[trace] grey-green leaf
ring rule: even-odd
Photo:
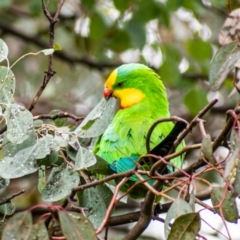
[[[3,240],[15,239],[28,240],[31,233],[32,227],[32,216],[30,212],[28,211],[23,211],[25,212],[21,212],[14,214],[14,216],[9,219],[3,231],[1,240],[2,239]]]
[[[38,221],[37,223],[33,225],[31,233],[28,239],[29,240],[48,240],[49,238],[48,232],[46,228],[46,226],[44,222],[45,221],[40,221],[40,222]]]
[[[11,202],[8,202],[4,204],[0,205],[0,212],[4,215],[12,215],[15,211],[15,204],[10,201]]]
[[[239,215],[235,199],[233,195],[228,190],[225,194],[225,189],[222,187],[213,187],[212,190],[211,195],[211,199],[213,206],[217,206],[220,203],[222,203],[221,207],[222,209],[223,217],[224,217],[226,221],[236,223],[238,219],[238,215]],[[219,213],[220,213],[219,208],[215,208],[215,211]],[[223,199],[224,197],[224,201]]]
[[[102,185],[98,185],[94,188],[88,188],[82,191],[77,192],[79,200],[80,206],[88,209],[90,210],[86,212],[87,217],[90,219],[93,224],[95,229],[97,229],[100,225],[101,224],[106,213],[106,211],[112,198],[112,191],[104,184],[100,184]]]
[[[9,185],[10,181],[11,180],[0,177],[0,189],[3,188],[7,187]]]
[[[12,100],[13,95],[15,91],[15,77],[12,71],[8,68],[4,66],[0,66],[0,102],[3,103],[10,104]]]
[[[67,240],[73,240],[79,239],[84,240],[96,240],[98,239],[96,235],[93,227],[91,222],[86,217],[81,214],[72,212],[73,213],[68,213],[63,211],[59,211],[58,213],[62,231]]]
[[[211,137],[208,133],[206,136],[205,135],[202,141],[202,144],[201,149],[204,156],[211,164],[214,164],[215,161],[213,155],[212,144]]]
[[[182,199],[179,198],[175,200],[168,211],[165,221],[164,226],[165,237],[168,238],[169,232],[169,224],[172,219],[176,218],[181,215],[192,212],[192,210],[191,205]]]
[[[74,172],[71,168],[67,167],[65,163],[64,163],[59,167],[57,167],[53,168],[50,175],[47,183],[45,187],[42,192],[42,199],[46,202],[52,202],[57,201],[62,199],[71,193],[71,189],[74,187],[78,186],[79,182],[80,182],[80,178],[77,172]]]
[[[7,139],[13,143],[18,144],[22,143],[24,141],[32,134],[33,124],[33,118],[31,112],[29,111],[24,107],[16,104],[11,104],[7,109]]]
[[[224,81],[230,71],[234,69],[234,66],[240,57],[240,51],[239,51],[237,42],[235,41],[220,48],[215,55],[210,65],[209,78],[211,89],[213,91],[217,91],[220,87]]]
[[[187,213],[176,218],[171,228],[170,234],[169,234],[167,239],[170,240],[191,240],[196,238],[196,236],[200,229],[201,225],[201,221],[199,213]]]
[[[96,158],[94,154],[89,150],[86,148],[80,146],[76,156],[74,170],[78,170],[85,169],[95,164],[96,162]]]
[[[8,47],[6,43],[1,39],[0,40],[0,62],[1,62],[7,58],[8,54]]]
[[[114,114],[115,110],[115,106],[116,100],[113,98],[106,100],[103,98],[99,103],[87,116],[74,132],[77,135],[82,138],[91,138],[99,136],[103,133],[109,124]]]

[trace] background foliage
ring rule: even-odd
[[[54,218],[58,219],[64,235],[69,238],[96,239],[93,228],[99,228],[112,198],[112,192],[103,184],[93,188],[87,188],[83,191],[77,191],[78,184],[87,184],[84,168],[94,165],[97,158],[87,150],[88,139],[79,139],[75,136],[92,129],[85,137],[98,137],[109,122],[113,112],[113,103],[108,103],[109,114],[103,113],[106,103],[101,101],[104,80],[115,67],[128,62],[141,62],[155,69],[166,85],[172,114],[183,118],[190,122],[208,104],[217,97],[218,101],[204,117],[205,125],[196,119],[191,123],[200,126],[186,132],[187,146],[194,146],[199,143],[204,142],[199,156],[200,144],[195,151],[189,147],[186,157],[185,168],[197,162],[200,157],[210,162],[196,178],[202,178],[181,185],[194,188],[196,194],[200,194],[200,198],[212,199],[203,208],[211,210],[211,205],[218,206],[214,210],[220,214],[219,225],[223,222],[224,228],[212,227],[215,231],[203,230],[197,236],[201,239],[211,234],[224,239],[234,238],[234,232],[225,221],[235,222],[238,216],[235,194],[239,194],[239,186],[234,185],[234,194],[229,192],[232,182],[233,166],[239,166],[237,160],[239,152],[238,128],[232,132],[229,144],[226,140],[233,126],[237,127],[237,112],[229,112],[229,118],[226,126],[226,111],[234,109],[238,101],[238,78],[239,58],[238,43],[232,40],[239,41],[238,10],[229,15],[232,11],[240,6],[239,1],[221,0],[162,0],[127,0],[123,1],[89,0],[44,1],[36,0],[28,1],[4,0],[0,3],[0,51],[1,66],[0,71],[0,95],[1,159],[0,166],[2,203],[0,210],[4,217],[15,213],[13,218],[6,222],[4,236],[11,232],[16,236],[24,230],[13,233],[17,220],[24,220],[23,229],[30,227],[29,234],[33,236],[42,233],[41,239],[47,239],[47,234],[55,236],[58,224],[53,222],[48,233],[43,221],[32,220],[31,212],[34,217],[44,214],[51,215],[55,210],[59,213]],[[171,210],[168,216],[157,220],[165,219],[165,231],[167,235],[167,225],[173,217],[180,216],[175,222],[176,232],[181,224],[181,214],[188,212],[188,216],[183,216],[183,222],[190,221],[196,235],[200,227],[200,216],[193,210],[190,196],[189,202],[176,201],[170,209],[177,209],[181,205],[184,211]],[[231,149],[231,155],[228,159],[230,167],[224,172],[219,162],[227,159],[227,147]],[[158,239],[164,235],[160,232],[152,233],[150,224],[147,238]],[[74,131],[82,119],[100,102],[98,108]],[[38,204],[44,202],[53,202],[63,200],[50,208]],[[123,208],[131,212],[137,205],[131,202]],[[68,206],[76,210],[72,215],[62,209]],[[81,228],[85,222],[88,235],[83,236]],[[53,56],[42,49],[56,49]],[[124,236],[128,233],[127,227],[117,234]],[[84,215],[84,206],[92,211],[86,211],[90,223]],[[76,191],[81,209],[74,200]],[[28,53],[30,54],[14,64],[17,59]],[[168,239],[176,239],[173,230]],[[97,118],[97,114],[103,115],[104,122]],[[69,227],[64,226],[63,222],[72,222]],[[205,195],[201,193],[210,189],[212,191]],[[122,209],[124,204],[119,204],[117,209]],[[111,228],[108,239],[115,230]],[[45,224],[49,227],[50,216]],[[201,214],[203,221],[209,219]],[[100,165],[94,168],[107,169]],[[213,149],[209,148],[214,139]],[[96,130],[93,125],[102,127]],[[240,176],[236,175],[235,184]],[[235,119],[234,125],[229,119]],[[215,184],[222,187],[213,188]],[[164,224],[157,222],[157,226]]]

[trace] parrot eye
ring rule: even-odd
[[[119,82],[117,85],[119,87],[121,87],[125,84],[123,82]]]

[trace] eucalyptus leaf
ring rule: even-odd
[[[41,165],[38,171],[38,189],[41,194],[42,192],[45,187],[47,182],[46,179],[46,168],[43,164],[42,167]]]
[[[215,161],[213,155],[212,144],[211,137],[208,133],[206,136],[205,135],[202,141],[201,150],[205,158],[212,164],[214,164]]]
[[[19,151],[12,157],[7,156],[3,158],[0,162],[0,173],[1,177],[5,178],[9,178],[9,179],[21,177],[31,173],[36,172],[38,168],[35,159],[38,158],[43,158],[49,154],[50,152],[49,142],[51,141],[52,137],[51,135],[46,135],[39,139],[38,140],[33,146],[23,149]]]
[[[196,238],[197,234],[200,230],[201,226],[201,221],[199,213],[187,213],[176,218],[171,228],[170,234],[169,234],[167,239],[170,240],[191,240]]]
[[[0,212],[4,215],[11,215],[15,212],[16,206],[15,208],[15,204],[10,201],[11,202],[8,202],[4,204],[0,205]]]
[[[103,98],[99,103],[87,116],[77,128],[74,132],[77,135],[82,138],[91,138],[99,136],[105,131],[111,120],[115,112],[115,106],[116,100],[113,98],[106,100]]]
[[[224,81],[230,71],[234,69],[235,66],[234,66],[240,57],[240,52],[238,47],[238,43],[236,41],[228,44],[220,48],[216,53],[210,65],[209,78],[211,89],[213,91],[217,91],[220,87]]]
[[[177,217],[187,213],[191,213],[193,211],[191,205],[182,199],[179,198],[175,200],[168,211],[167,214],[164,225],[165,238],[166,237],[167,239],[170,232],[169,229],[169,225],[172,219],[177,218]]]
[[[62,199],[71,193],[71,189],[74,187],[78,186],[79,182],[80,182],[80,178],[77,172],[74,172],[71,168],[67,167],[65,163],[64,163],[59,167],[54,167],[51,172],[47,183],[45,187],[42,192],[42,199],[46,202],[52,202],[57,201]]]
[[[15,92],[15,86],[16,82],[15,81],[15,77],[12,71],[8,68],[4,66],[0,66],[0,102],[3,103],[10,104],[12,100],[14,92]]]
[[[80,146],[79,148],[76,156],[74,170],[78,170],[85,169],[95,164],[96,162],[96,158],[94,154],[89,150],[86,148]]]
[[[220,204],[218,203],[222,203],[221,207],[224,219],[229,222],[231,222],[236,223],[238,219],[238,215],[239,215],[235,199],[233,195],[228,190],[225,194],[225,189],[222,187],[213,187],[212,190],[211,195],[211,199],[213,206],[216,206]],[[215,211],[220,214],[219,208],[215,208]]]
[[[33,126],[33,118],[31,112],[29,111],[24,107],[20,105],[15,104],[11,104],[7,109],[7,139],[13,143],[17,144],[21,144],[24,141],[32,134]]]
[[[2,240],[16,239],[27,240],[29,239],[32,229],[33,226],[32,221],[32,217],[31,212],[27,211],[23,211],[25,212],[20,212],[15,214],[8,220],[6,225],[2,233]]]
[[[95,229],[99,227],[103,220],[113,195],[111,190],[104,184],[100,184],[93,188],[88,188],[82,191],[78,191],[77,193],[79,201],[80,206],[83,207],[87,208],[88,210],[86,213],[87,216],[91,221]]]
[[[98,239],[95,233],[95,231],[91,223],[88,218],[87,218],[81,214],[72,212],[73,213],[68,213],[64,211],[58,211],[58,214],[61,226],[62,231],[67,240],[73,240],[79,239],[84,240],[96,240]]]
[[[1,39],[0,40],[0,62],[1,62],[6,59],[7,59],[8,53],[8,47],[6,43]]]
[[[40,222],[38,221],[37,223],[33,225],[30,236],[29,236],[28,240],[47,240],[49,239],[49,235],[45,225],[44,221],[40,221]]]

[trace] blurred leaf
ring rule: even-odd
[[[233,184],[234,189],[234,193],[237,195],[239,195],[240,193],[240,162],[238,157],[236,169],[235,180]]]
[[[224,200],[222,206],[221,205],[223,216],[226,221],[236,223],[238,218],[238,211],[235,199],[229,191],[228,190],[225,196],[224,194],[225,191],[224,187],[212,187],[211,198],[211,199],[213,206],[215,206],[222,202],[222,201],[224,197]],[[219,208],[215,208],[215,210],[219,215],[220,213]]]
[[[208,133],[206,136],[205,135],[202,141],[201,150],[205,158],[212,164],[216,163],[215,162],[213,155],[212,144],[211,137]]]
[[[91,221],[95,229],[99,227],[103,220],[110,202],[112,198],[112,192],[105,184],[102,184],[98,185],[93,188],[88,188],[82,191],[78,191],[77,193],[79,201],[79,205],[82,207],[87,208],[88,210],[86,214],[87,216]]]
[[[53,122],[57,127],[61,127],[65,125],[68,119],[65,117],[63,118],[58,118],[54,120],[50,120],[50,122]],[[62,112],[63,111],[57,110],[52,110],[50,113],[51,116],[57,115],[58,114]]]
[[[6,59],[7,59],[8,53],[8,47],[6,43],[0,38],[0,62],[1,62]]]
[[[127,10],[127,9],[129,6],[132,1],[133,3],[133,0],[127,0],[121,1],[117,0],[113,0],[114,5],[118,10],[122,12],[126,10]]]
[[[1,240],[8,240],[12,239],[21,240],[28,240],[30,236],[33,225],[32,222],[32,216],[30,212],[26,211],[22,212],[20,212],[15,214],[9,219],[8,220],[6,225],[3,231]]]
[[[74,132],[77,135],[82,138],[88,138],[97,137],[101,135],[106,129],[110,122],[115,112],[115,105],[116,101],[113,97],[106,101],[104,97],[99,103],[87,116],[78,127]]]
[[[36,161],[38,165],[49,166],[54,165],[58,160],[58,152],[56,151],[51,151],[51,153],[44,158],[40,159],[36,159],[38,160]]]
[[[187,107],[189,111],[192,115],[196,115],[208,102],[207,99],[207,95],[206,91],[204,91],[198,88],[198,89],[193,88],[193,89],[188,92],[185,96],[184,99],[184,103]]]
[[[167,239],[170,240],[191,240],[196,238],[196,236],[200,229],[201,225],[201,221],[199,213],[187,213],[176,218],[171,228],[170,234],[169,234]]]
[[[38,221],[37,223],[33,225],[31,233],[28,239],[29,240],[49,240],[49,237],[48,232],[46,228],[46,226],[44,222],[45,221],[40,221],[40,222]]]
[[[226,78],[229,72],[234,69],[234,65],[238,60],[240,57],[240,52],[237,46],[237,42],[233,42],[220,48],[216,53],[210,65],[209,78],[211,89],[213,91],[217,91],[220,87]]]
[[[85,217],[81,214],[77,213],[68,213],[64,211],[58,211],[58,214],[61,226],[62,231],[67,240],[73,240],[79,239],[84,240],[96,240],[98,239],[95,233],[95,231],[93,227],[91,222]]]
[[[146,42],[146,33],[145,26],[137,20],[133,18],[128,21],[127,21],[125,25],[125,29],[127,30],[129,37],[130,35],[131,42],[134,48],[137,48],[142,49],[144,46]]]
[[[200,39],[195,39],[191,40],[187,40],[186,43],[186,49],[189,55],[198,61],[201,61],[210,60],[212,55],[212,50],[211,45],[207,42],[204,41]]]
[[[108,45],[109,48],[114,51],[117,52],[121,53],[121,52],[126,50],[131,47],[131,42],[130,37],[128,32],[124,30],[114,29],[113,33],[111,34],[111,38],[109,38]]]
[[[93,12],[95,13],[91,16],[90,29],[90,37],[94,40],[102,40],[104,37],[108,29],[108,27],[102,15],[98,12]]]
[[[40,1],[36,0],[31,0],[28,5],[29,6],[29,10],[32,15],[37,16],[41,15],[42,11],[42,3]]]
[[[48,179],[47,185],[45,187],[42,192],[42,197],[43,201],[47,202],[51,202],[58,201],[62,199],[71,193],[71,189],[74,187],[78,186],[80,180],[79,176],[77,172],[75,172],[64,163],[59,167],[54,167],[52,170]]]
[[[74,169],[75,171],[78,170],[85,169],[95,164],[96,163],[96,159],[95,155],[86,148],[79,146],[79,148],[76,157]]]
[[[12,0],[1,0],[0,3],[0,8],[6,8],[10,6],[11,6],[12,2]]]
[[[15,77],[12,71],[6,67],[4,66],[0,66],[0,102],[3,103],[10,104],[12,100],[14,92],[15,92]]]
[[[164,61],[160,69],[160,75],[162,80],[170,85],[177,85],[180,81],[180,72],[178,66],[178,65],[175,60],[171,57],[167,57]]]
[[[24,107],[20,105],[15,104],[11,104],[7,109],[7,139],[13,143],[17,144],[21,144],[22,143],[28,138],[29,138],[32,133],[33,127],[33,117],[30,111],[29,111]]]
[[[190,205],[185,201],[183,199],[177,198],[173,203],[167,213],[166,220],[165,218],[164,228],[165,236],[167,239],[170,232],[169,229],[169,224],[172,219],[177,218],[177,217],[187,213],[191,213],[192,211],[192,209]]]
[[[5,179],[1,177],[0,178],[0,189],[3,188],[7,187],[9,185],[10,181],[9,179]]]
[[[54,43],[54,51],[58,51],[62,50],[62,48],[60,44],[58,43]]]
[[[87,9],[92,9],[95,5],[95,0],[81,0],[81,2],[84,6],[85,7],[89,8]]]
[[[11,215],[15,212],[16,206],[15,208],[15,204],[10,201],[11,202],[8,202],[4,204],[0,205],[0,212],[4,215]]]

